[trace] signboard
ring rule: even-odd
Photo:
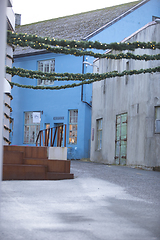
[[[33,123],[40,123],[41,119],[40,114],[40,112],[33,112]]]
[[[53,120],[64,120],[64,117],[53,117]]]

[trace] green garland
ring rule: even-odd
[[[139,42],[139,41],[131,43],[130,42],[126,43],[111,43],[109,44],[105,43],[101,43],[97,41],[93,42],[94,41],[85,41],[67,40],[61,39],[63,40],[61,40],[53,38],[44,37],[39,37],[36,35],[31,35],[20,33],[16,33],[9,31],[7,31],[7,43],[12,43],[18,41],[18,43],[23,42],[31,42],[39,44],[37,45],[47,44],[51,46],[55,46],[59,47],[59,46],[71,48],[79,48],[83,50],[84,49],[90,49],[92,48],[100,50],[114,49],[115,50],[133,50],[137,48],[148,49],[156,49],[156,48],[160,49],[160,41],[159,43],[153,42]]]
[[[94,57],[95,58],[102,58],[113,59],[117,59],[117,60],[125,58],[125,59],[129,59],[131,58],[137,60],[146,60],[144,61],[153,60],[160,60],[160,54],[154,55],[145,55],[147,54],[141,55],[135,55],[131,53],[127,52],[129,53],[109,54],[111,53],[107,54],[103,53],[104,54],[99,53],[95,53],[92,51],[87,51],[81,50],[74,48],[58,47],[60,46],[53,47],[49,45],[47,45],[43,43],[34,42],[26,41],[28,42],[18,40],[14,40],[13,42],[12,40],[12,44],[21,46],[22,47],[27,47],[29,46],[34,49],[46,49],[47,51],[56,53],[63,54],[61,53],[68,55],[83,56],[85,55]]]
[[[107,76],[112,76],[114,75],[116,71],[104,73],[103,74],[95,73],[96,74],[92,73],[81,74],[79,73],[75,74],[71,73],[46,73],[39,71],[26,70],[21,68],[14,68],[16,67],[11,68],[7,66],[6,68],[6,72],[12,75],[12,76],[17,75],[21,77],[27,77],[25,78],[35,79],[48,80],[67,81],[71,81],[69,80],[76,81],[82,81],[88,79],[100,78],[103,79]]]
[[[7,43],[10,44],[18,45],[22,47],[29,47],[36,49],[45,49],[50,52],[67,54],[71,54],[77,56],[89,55],[98,58],[122,59],[122,58],[148,61],[149,60],[160,60],[160,54],[154,55],[135,55],[129,52],[124,54],[125,53],[121,53],[114,55],[109,53],[109,54],[94,53],[94,52],[84,50],[91,48],[102,50],[112,49],[121,51],[126,50],[134,50],[138,48],[147,49],[160,49],[160,43],[152,42],[144,43],[146,42],[120,43],[113,43],[109,44],[97,42],[88,41],[62,40],[38,37],[35,35],[19,34],[8,31],[7,34]],[[160,67],[145,69],[126,71],[119,73],[116,71],[107,73],[99,74],[95,74],[89,73],[85,74],[61,73],[44,73],[39,71],[35,71],[27,70],[19,68],[12,68],[6,67],[6,72],[12,75],[12,76],[17,75],[21,77],[31,78],[54,81],[55,80],[62,81],[66,81],[71,80],[75,81],[77,80],[83,82],[70,84],[59,86],[42,86],[22,85],[17,83],[9,82],[12,88],[14,85],[18,87],[34,89],[48,89],[52,90],[57,89],[62,89],[75,87],[84,84],[88,84],[105,79],[105,78],[120,77],[126,75],[139,74],[143,73],[160,72]]]
[[[52,90],[58,90],[62,89],[71,88],[77,87],[84,84],[89,84],[98,81],[100,81],[106,78],[121,77],[127,75],[140,74],[144,73],[160,72],[160,66],[158,67],[145,69],[135,70],[128,71],[124,71],[120,73],[116,72],[102,74],[98,74],[102,76],[100,78],[100,76],[96,78],[96,77],[91,80],[85,80],[79,83],[75,83],[66,85],[58,86],[41,86],[23,85],[17,83],[11,82],[8,83],[12,86],[15,86],[23,88],[35,89],[39,89],[43,90],[47,89]],[[103,74],[103,79],[102,77]]]
[[[76,73],[78,74],[68,73],[46,73],[39,71],[26,70],[21,68],[17,68],[13,67],[14,68],[6,67],[6,72],[12,75],[12,76],[17,75],[21,77],[24,77],[32,79],[37,79],[55,81],[53,80],[62,81],[71,81],[69,80],[76,81],[83,81],[87,79],[87,81],[91,79],[97,79],[101,80],[107,78],[113,77],[126,75],[126,74],[130,75],[142,73],[142,70],[145,72],[160,72],[160,66],[158,67],[153,68],[137,70],[123,71],[122,73],[118,73],[117,71],[102,73],[104,74],[94,73],[90,73],[82,74]]]

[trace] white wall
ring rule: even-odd
[[[128,81],[126,85],[126,76],[107,79],[93,84],[92,130],[94,127],[94,139],[91,143],[91,160],[111,164],[115,163],[114,156],[115,158],[115,140],[116,118],[116,114],[128,113],[127,144],[127,165],[141,165],[149,167],[154,166],[160,166],[160,134],[154,134],[154,107],[160,104],[160,73],[154,73],[152,74],[147,74],[135,75],[128,77]],[[144,42],[153,41],[160,42],[160,38],[159,34],[160,30],[160,24],[154,24],[137,33],[133,36],[128,41],[132,42],[137,41],[146,41]],[[126,63],[128,60],[112,60],[103,59],[99,60],[100,68],[100,73],[117,70],[117,71],[121,72],[126,69]],[[160,65],[160,61],[143,61],[129,60],[130,70],[135,69],[148,68],[158,66]],[[102,150],[96,151],[96,119],[103,118]],[[160,53],[160,50],[142,50],[138,49],[133,52],[135,54],[156,54]],[[112,54],[119,53],[112,50]]]

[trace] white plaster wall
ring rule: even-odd
[[[121,77],[107,79],[93,84],[93,96],[92,119],[92,128],[94,128],[94,140],[91,141],[91,161],[95,161],[112,164],[116,161],[114,159],[115,153],[115,143],[116,115],[128,112],[127,141],[127,165],[140,165],[149,167],[156,166],[160,166],[160,134],[154,134],[154,107],[160,104],[160,73],[155,73],[151,74],[144,74],[129,76],[127,84],[126,83],[126,76],[119,78]],[[160,42],[160,38],[159,34],[160,30],[160,24],[156,24],[148,27],[128,40],[131,42],[138,41],[146,41],[144,42],[153,41]],[[128,60],[113,60],[99,59],[100,73],[108,71],[112,71],[116,70],[120,72],[126,69],[126,63]],[[135,69],[148,68],[158,66],[160,65],[160,61],[143,61],[129,60],[130,70]],[[96,151],[96,119],[103,118],[102,150]],[[160,53],[160,50],[141,50],[137,49],[132,53],[137,54],[156,54]],[[119,52],[112,51],[114,54]]]

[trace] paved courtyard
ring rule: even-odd
[[[160,240],[160,172],[156,172],[117,166],[111,166],[89,162],[75,161],[71,161],[71,172],[75,174],[75,179],[71,180],[51,181],[3,181],[1,184],[1,215],[0,240],[89,240]]]

